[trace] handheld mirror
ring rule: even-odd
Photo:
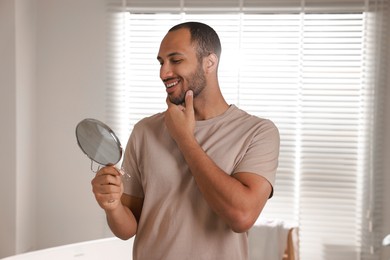
[[[77,142],[82,151],[91,159],[91,170],[96,173],[92,166],[93,162],[97,163],[104,166],[113,165],[117,164],[120,160],[122,156],[123,150],[120,142],[118,138],[115,134],[113,130],[101,121],[95,119],[87,118],[78,123],[76,127],[76,136]],[[121,174],[124,174],[121,169]]]

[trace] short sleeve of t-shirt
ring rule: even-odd
[[[137,155],[138,157],[136,146],[137,146],[136,141],[136,132],[138,131],[137,124],[134,128],[127,145],[126,148],[122,165],[122,168],[126,174],[131,177],[121,177],[124,184],[124,193],[128,194],[135,197],[144,198],[144,193],[142,187],[141,175],[139,170],[137,166]]]
[[[256,131],[253,135],[250,143],[247,148],[246,152],[242,158],[242,159],[237,165],[233,173],[242,172],[249,172],[257,174],[262,176],[270,182],[272,186],[274,186],[275,180],[275,173],[278,166],[279,146],[280,141],[279,138],[279,134],[278,130],[274,124],[269,120],[263,120]]]

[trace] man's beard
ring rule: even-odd
[[[198,65],[195,72],[188,77],[188,90],[192,90],[194,98],[200,94],[202,92],[206,85],[206,80],[203,69],[200,63]],[[175,97],[171,96],[169,98],[171,102],[177,105],[183,104],[185,103],[185,99],[186,91],[182,89],[182,91],[179,96]]]

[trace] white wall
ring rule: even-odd
[[[97,205],[92,194],[90,182],[93,176],[88,160],[79,149],[76,142],[74,131],[76,125],[83,117],[93,117],[104,120],[105,56],[105,11],[104,0],[0,0],[0,84],[1,88],[0,103],[1,132],[0,139],[0,166],[2,164],[0,188],[0,258],[6,256],[31,250],[105,237],[111,235],[106,225],[104,214]]]
[[[14,252],[29,250],[33,248],[36,235],[35,229],[36,225],[35,202],[36,186],[34,182],[35,177],[34,154],[35,130],[34,121],[35,117],[34,104],[35,80],[35,22],[34,2],[28,2],[5,0],[0,2],[0,33],[1,37],[0,58],[0,75],[2,90],[0,105],[2,127],[1,134],[0,165],[3,166],[0,190],[1,204],[1,215],[0,250],[1,254],[10,254]]]
[[[15,217],[16,209],[16,150],[16,64],[15,51],[16,47],[15,42],[15,6],[13,0],[1,0],[0,5],[0,83],[1,92],[0,99],[0,118],[1,122],[0,141],[0,163],[1,167],[0,196],[0,230],[0,257],[14,252],[16,248],[15,242],[16,236],[16,221]]]
[[[37,128],[37,181],[38,185],[37,202],[38,219],[37,223],[38,235],[38,248],[42,248],[98,238],[108,235],[104,214],[97,205],[91,191],[90,182],[94,175],[90,170],[90,162],[77,146],[75,135],[75,125],[85,117],[92,117],[104,120],[105,58],[105,9],[104,0],[36,0],[37,6]]]
[[[36,113],[35,109],[36,77],[36,39],[35,22],[36,14],[34,1],[28,1],[18,0],[13,2],[15,3],[15,28],[16,50],[15,54],[16,66],[16,76],[15,80],[16,92],[16,239],[16,252],[23,252],[35,248],[36,226],[36,213],[35,209],[36,205],[36,169],[35,165],[36,157]]]

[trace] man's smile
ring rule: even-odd
[[[170,88],[177,85],[180,81],[180,79],[176,79],[174,80],[170,80],[164,81],[164,83],[166,87],[166,88]]]

